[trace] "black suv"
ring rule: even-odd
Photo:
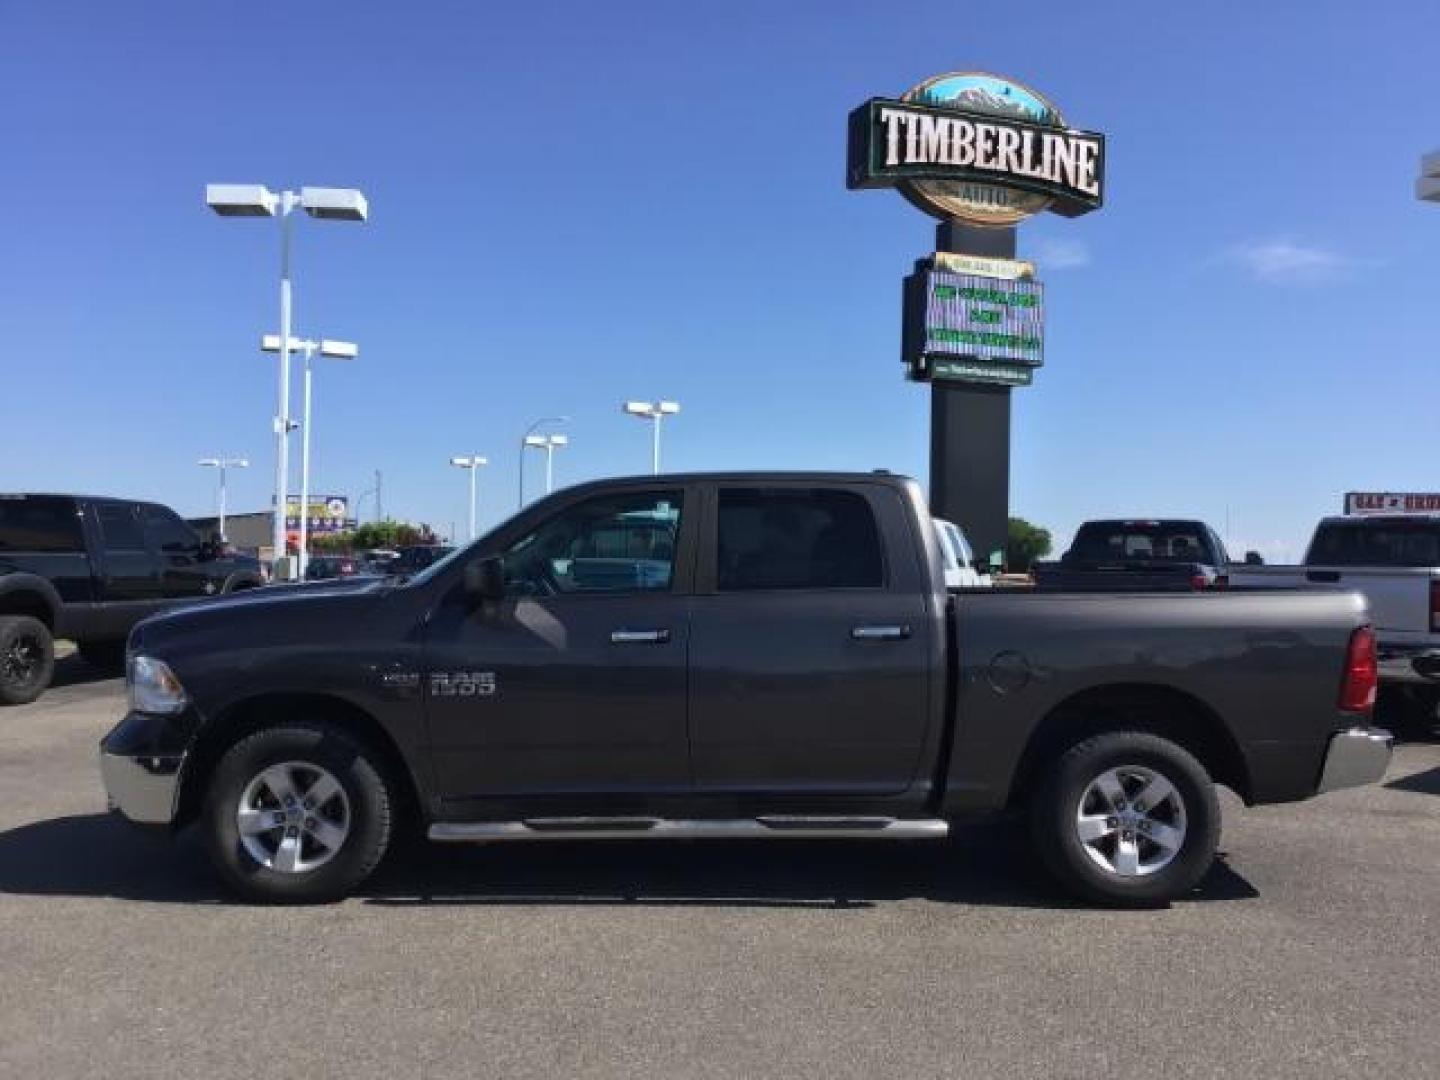
[[[411,545],[400,548],[396,557],[384,565],[383,572],[388,575],[407,575],[417,573],[443,558],[455,550],[453,546],[439,545]]]
[[[257,559],[225,553],[218,545],[201,539],[173,510],[159,504],[101,497],[0,493],[0,704],[21,704],[34,700],[48,685],[54,670],[53,638],[71,638],[88,662],[117,667],[122,660],[126,635],[136,622],[164,607],[264,584],[262,571]]]

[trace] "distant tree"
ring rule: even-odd
[[[363,524],[352,530],[327,534],[314,534],[311,538],[311,550],[318,553],[349,553],[380,548],[395,548],[413,545],[430,545],[439,543],[438,536],[428,524],[413,524],[387,519],[382,521]]]
[[[309,538],[310,545],[312,552],[324,554],[337,554],[350,552],[352,548],[351,533],[346,531],[341,532],[312,534]]]
[[[1052,549],[1052,537],[1048,530],[1030,523],[1024,519],[1012,517],[1008,521],[1006,549],[1006,566],[1011,572],[1027,573],[1036,561],[1044,558]]]

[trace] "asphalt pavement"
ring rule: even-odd
[[[483,1077],[1289,1077],[1440,1077],[1440,743],[1403,745],[1383,786],[1340,792],[1302,804],[1247,810],[1226,796],[1223,857],[1192,899],[1157,912],[1114,912],[1079,909],[1051,890],[1007,825],[968,829],[946,844],[677,842],[414,850],[387,867],[361,898],[317,909],[268,909],[234,905],[217,889],[194,837],[158,843],[105,815],[94,744],[121,713],[121,686],[66,658],[58,687],[31,706],[0,710],[0,1077]]]

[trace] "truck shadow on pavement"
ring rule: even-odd
[[[910,899],[970,905],[1063,909],[1082,906],[1057,893],[1032,862],[1020,831],[1010,821],[964,828],[945,842],[784,841],[767,844],[719,841],[555,843],[444,847],[415,841],[402,845],[360,892],[360,900],[377,905],[627,905],[792,908],[854,910]],[[214,878],[197,837],[192,832],[175,841],[139,834],[108,814],[90,814],[29,823],[0,834],[0,894],[107,897],[150,903],[233,904]],[[1251,884],[1227,865],[1223,856],[1187,901],[1234,901],[1259,896]]]
[[[56,659],[53,677],[50,686],[55,689],[78,685],[84,685],[109,680],[119,680],[124,676],[123,668],[115,665],[96,665],[88,662],[75,653]]]
[[[1389,782],[1384,785],[1388,789],[1432,795],[1440,795],[1440,765],[1428,770],[1408,775]]]

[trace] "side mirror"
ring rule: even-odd
[[[1252,550],[1245,553],[1244,560],[1244,565],[1255,566],[1264,565],[1264,560],[1260,553]]]
[[[466,595],[472,602],[479,603],[497,601],[505,595],[504,566],[502,558],[493,556],[472,560],[466,565],[464,573],[464,587]]]

